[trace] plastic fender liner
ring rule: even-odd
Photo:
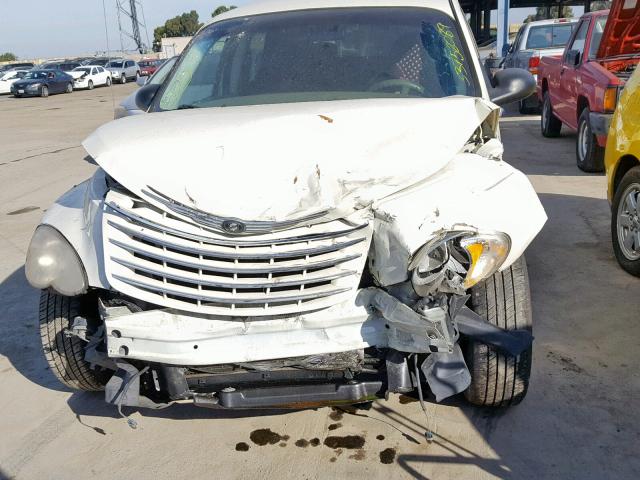
[[[436,398],[437,402],[462,392],[468,388],[471,382],[471,377],[459,345],[455,343],[452,353],[433,353],[429,355],[421,365],[421,369],[426,378],[430,388]]]

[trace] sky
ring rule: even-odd
[[[11,52],[24,59],[71,56],[107,51],[107,41],[105,33],[105,17],[103,13],[103,1],[106,9],[109,45],[110,50],[120,50],[121,44],[117,21],[116,0],[66,0],[61,1],[41,0],[28,0],[28,8],[3,8],[0,17],[0,53]],[[140,0],[145,16],[149,40],[152,41],[154,28],[163,24],[168,19],[185,12],[196,10],[199,14],[201,22],[210,19],[211,12],[222,3],[215,0]],[[510,22],[518,23],[534,10],[531,9],[512,9]],[[252,0],[234,0],[232,4],[240,6]],[[125,49],[133,49],[133,42],[125,38]],[[574,7],[574,13],[578,14],[583,9]],[[8,2],[12,7],[22,3]],[[492,23],[495,23],[495,10],[492,15]],[[125,25],[131,31],[130,22]],[[146,33],[142,32],[143,39],[146,40]]]

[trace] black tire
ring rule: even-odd
[[[121,84],[125,84],[127,82],[126,75],[123,73],[122,73],[120,78],[120,82]]]
[[[640,192],[640,165],[628,171],[621,180],[614,195],[612,206],[611,231],[613,248],[616,259],[622,268],[627,272],[635,276],[640,277],[640,259],[628,253],[626,255],[621,245],[622,240],[621,235],[619,217],[618,213],[623,199],[633,191]],[[637,218],[634,224],[635,231],[639,232]]]
[[[526,105],[524,100],[522,100],[518,102],[518,107],[519,113],[525,115],[530,113],[530,110]]]
[[[465,392],[466,399],[474,405],[494,407],[504,407],[518,404],[524,399],[528,388],[531,369],[532,349],[526,350],[517,357],[506,355],[493,347],[483,343],[466,340],[465,357],[471,376],[471,384]],[[532,330],[532,319],[528,272],[525,259],[521,257],[509,268],[471,288],[471,307],[488,322],[508,330],[521,329]]]
[[[107,77],[106,84],[107,87],[111,86],[112,80],[111,82],[111,77]]]
[[[72,389],[86,391],[102,391],[111,374],[108,370],[93,370],[84,359],[84,348],[86,343],[77,337],[65,335],[65,330],[70,328],[76,316],[83,315],[90,309],[88,304],[94,299],[85,296],[73,297],[66,297],[50,291],[42,291],[41,295],[39,315],[40,321],[40,331],[44,354],[52,372],[62,384]]]
[[[43,97],[48,97],[49,95],[48,87],[44,85],[41,88],[40,96]]]
[[[92,80],[89,80],[88,83],[88,89],[91,90],[94,88],[94,85]]]
[[[545,92],[543,102],[541,116],[541,132],[544,137],[551,138],[558,137],[561,131],[562,123],[553,113],[553,110],[548,92]]]
[[[588,173],[601,172],[604,170],[604,148],[598,145],[596,136],[592,134],[589,117],[589,107],[583,109],[579,118],[578,125],[578,133],[576,139],[576,160],[578,168]]]
[[[66,88],[65,91],[65,93],[72,93],[73,91],[73,83],[69,83]]]

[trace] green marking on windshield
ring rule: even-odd
[[[466,67],[466,60],[463,53],[456,44],[454,34],[450,27],[441,23],[437,23],[437,29],[439,34],[444,43],[446,53],[454,64],[454,70],[459,78],[465,81],[467,85],[470,85],[469,74]]]

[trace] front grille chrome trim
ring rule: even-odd
[[[187,218],[193,222],[213,228],[220,232],[225,232],[222,224],[228,221],[240,222],[245,226],[245,230],[237,235],[244,235],[257,234],[284,230],[297,226],[307,224],[324,216],[328,213],[328,210],[324,210],[302,217],[296,219],[280,221],[270,221],[244,220],[233,217],[223,217],[191,207],[171,198],[155,189],[147,185],[147,190],[142,190],[143,194],[161,204],[173,212]]]
[[[156,230],[173,235],[187,238],[197,241],[201,241],[224,246],[259,246],[271,244],[276,245],[282,245],[305,242],[311,240],[326,240],[346,236],[352,233],[366,228],[367,224],[360,224],[352,228],[323,233],[324,234],[313,234],[301,235],[279,239],[261,240],[249,240],[241,238],[231,240],[224,238],[215,238],[199,235],[176,229],[156,223],[145,218],[134,214],[121,207],[115,203],[109,202],[107,206],[119,213],[129,222],[134,221]]]

